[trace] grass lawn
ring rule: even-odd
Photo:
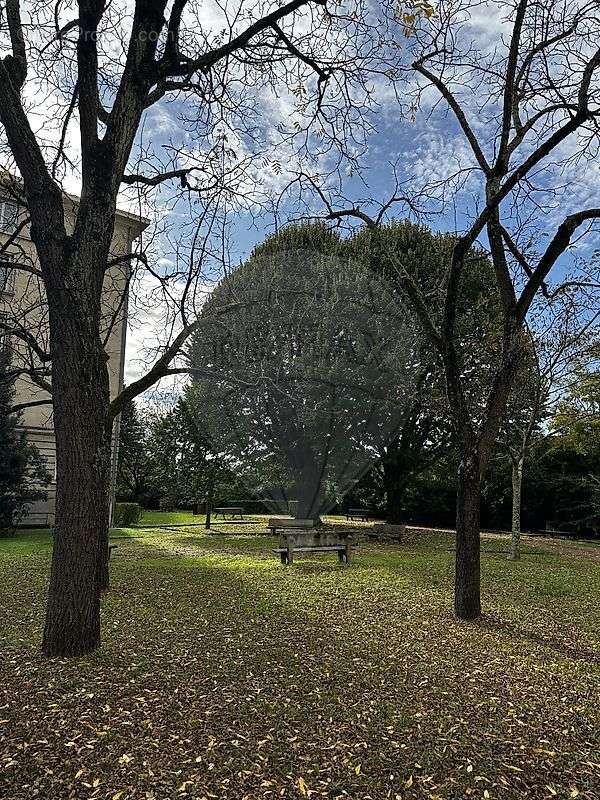
[[[451,615],[453,536],[414,531],[403,545],[361,544],[352,567],[338,566],[333,556],[299,559],[292,568],[282,567],[269,551],[275,540],[255,534],[251,524],[242,536],[226,525],[208,536],[201,528],[115,530],[118,548],[111,566],[112,588],[103,603],[103,647],[95,656],[77,661],[41,660],[38,651],[51,542],[46,532],[28,532],[0,543],[0,600],[2,611],[0,662],[0,797],[9,800],[95,798],[118,800],[328,798],[408,800],[414,798],[600,798],[600,553],[598,549],[529,541],[522,563],[506,562],[506,540],[484,539],[483,574],[485,616],[476,624],[459,623]]]
[[[205,519],[204,515],[195,517],[191,511],[177,511],[167,512],[161,511],[143,510],[139,526],[153,526],[174,525],[204,523]]]
[[[143,510],[139,524],[135,527],[149,527],[178,526],[182,525],[197,526],[205,525],[205,514],[195,515],[190,511],[183,511],[179,510],[170,512],[147,510]],[[258,522],[261,527],[259,532],[264,533],[264,522],[268,519],[268,515],[251,515],[245,514],[243,523],[251,525]],[[345,518],[339,516],[337,517],[325,517],[325,520],[330,520],[334,521],[338,524],[350,524],[356,527],[357,523],[351,523],[345,520]],[[226,522],[221,517],[215,518],[213,514],[212,525],[217,529],[222,525],[226,525]],[[239,520],[236,524],[236,530],[239,530]],[[225,529],[230,530],[230,526]]]

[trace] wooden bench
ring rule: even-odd
[[[280,546],[274,549],[273,553],[279,555],[282,564],[292,565],[295,553],[307,553],[334,552],[338,554],[338,562],[346,564],[351,564],[352,537],[347,535],[339,535],[335,532],[316,529],[310,530],[299,528],[288,528],[280,533]]]
[[[371,511],[367,509],[349,509],[345,514],[346,520],[353,520],[357,519],[368,522],[369,518],[373,519],[373,515]]]
[[[50,517],[54,515],[49,512],[29,512],[26,516],[24,521],[20,524],[24,527],[44,527],[42,528],[50,527]]]
[[[307,530],[314,528],[314,519],[298,519],[282,517],[276,517],[268,519],[267,527],[274,536],[277,532],[279,530],[285,531],[286,529]]]
[[[272,552],[280,555],[281,563],[290,566],[293,562],[294,553],[308,553],[331,552],[337,552],[338,556],[338,561],[349,565],[351,562],[351,548],[349,544],[346,545],[309,546],[286,548],[276,548]]]
[[[224,520],[227,515],[231,518],[238,518],[243,520],[243,515],[244,511],[243,507],[219,507],[212,510],[213,516],[216,518],[219,514]]]

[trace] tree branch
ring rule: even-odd
[[[175,373],[169,373],[169,365],[178,354],[185,343],[194,332],[202,326],[206,324],[214,323],[215,319],[238,308],[241,304],[236,302],[216,309],[210,317],[200,318],[185,326],[166,349],[146,374],[136,381],[124,388],[118,396],[111,402],[109,410],[109,418],[114,419],[121,411],[124,405],[148,389],[164,376]]]
[[[524,320],[535,295],[557,260],[565,251],[569,245],[572,235],[579,226],[588,220],[600,218],[600,208],[591,208],[568,216],[560,225],[534,270],[517,303],[517,314],[520,320]]]
[[[519,0],[512,31],[504,88],[503,107],[499,150],[494,171],[497,176],[503,175],[508,165],[509,152],[509,142],[514,105],[517,101],[515,79],[518,62],[523,24],[529,0]]]
[[[446,101],[454,113],[456,118],[460,125],[480,167],[487,177],[491,172],[491,167],[486,158],[482,150],[470,124],[467,119],[466,115],[457,100],[452,93],[440,78],[424,66],[424,62],[431,56],[426,55],[411,65],[415,70],[426,78],[435,86]]]
[[[241,33],[226,43],[194,59],[184,58],[175,66],[163,57],[158,65],[159,76],[163,79],[171,77],[189,77],[196,71],[206,72],[220,61],[239,49],[243,49],[256,35],[270,28],[274,29],[278,21],[304,6],[312,3],[325,7],[327,0],[291,0],[254,23]],[[163,95],[159,94],[156,99]]]
[[[20,403],[13,405],[10,409],[10,413],[18,413],[27,409],[32,408],[44,406],[52,405],[52,398],[47,399]]]
[[[10,35],[12,51],[12,56],[7,56],[4,61],[10,71],[11,79],[15,89],[21,89],[24,84],[27,74],[27,61],[21,16],[19,0],[6,0],[6,7],[7,19]]]

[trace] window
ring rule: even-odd
[[[52,483],[56,483],[57,474],[57,470],[56,459],[55,453],[42,453],[42,458],[44,462]]]
[[[13,260],[11,255],[4,254],[0,254],[0,296],[4,294],[11,294],[14,290],[14,270],[11,265]]]
[[[5,365],[9,358],[10,339],[6,330],[7,319],[6,315],[0,314],[0,366]]]
[[[18,216],[18,208],[17,204],[10,200],[2,199],[0,202],[0,231],[7,233],[12,233],[16,228]]]

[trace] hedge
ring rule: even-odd
[[[127,503],[118,503],[115,505],[114,520],[114,525],[117,527],[128,527],[137,524],[140,520],[142,512],[141,506],[137,503],[125,502]]]

